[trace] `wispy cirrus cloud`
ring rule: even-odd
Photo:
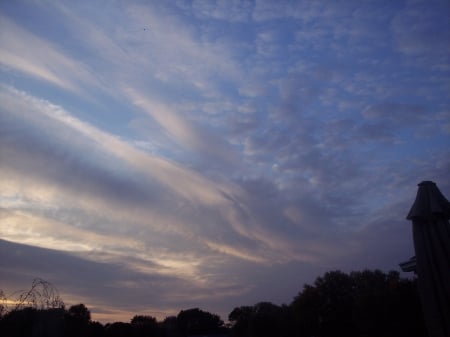
[[[87,83],[91,85],[96,85],[97,81],[87,66],[68,56],[56,46],[50,42],[37,36],[18,25],[5,16],[0,15],[0,39],[2,46],[0,50],[0,62],[3,66],[47,82],[67,90],[81,93],[83,85]],[[32,53],[28,52],[31,50],[35,51]]]
[[[128,89],[127,92],[130,96],[130,100],[143,111],[152,117],[169,136],[173,140],[180,146],[192,151],[201,157],[214,161],[214,165],[233,167],[237,159],[237,155],[231,146],[225,139],[217,137],[213,132],[213,130],[209,130],[188,119],[177,113],[175,109],[156,100],[152,100],[148,98],[143,94],[133,89]]]
[[[34,200],[41,206],[63,203],[56,208],[65,208],[62,204],[70,204],[72,208],[95,215],[99,222],[106,222],[108,230],[129,235],[134,231],[141,232],[148,225],[147,231],[167,232],[201,243],[203,237],[207,238],[206,246],[222,253],[234,252],[230,255],[247,258],[249,253],[239,253],[239,246],[231,244],[234,248],[217,248],[226,243],[213,244],[216,229],[210,232],[209,215],[198,215],[186,206],[200,203],[194,208],[212,207],[217,209],[210,214],[214,217],[223,217],[222,223],[227,224],[221,231],[226,234],[242,236],[247,240],[252,240],[271,246],[271,239],[264,233],[254,232],[255,227],[245,219],[242,209],[236,212],[235,207],[236,201],[230,202],[229,196],[242,193],[238,188],[234,191],[218,182],[212,182],[193,172],[162,159],[140,151],[119,139],[95,128],[75,118],[60,108],[10,88],[4,88],[3,101],[7,103],[3,111],[5,116],[13,121],[5,119],[4,130],[10,131],[20,117],[12,115],[18,109],[32,110],[36,117],[36,124],[30,126],[32,132],[24,133],[20,139],[17,134],[11,134],[2,141],[2,156],[11,159],[3,165],[4,198],[14,198],[14,191],[21,190],[22,194],[19,198]],[[121,161],[123,168],[116,172],[111,171],[95,159],[104,157],[109,162],[109,155]],[[129,206],[136,210],[127,220],[135,225],[131,229],[117,228],[117,223],[126,219]],[[139,176],[139,180],[130,180],[122,175],[129,172],[134,172]],[[21,181],[19,177],[27,174],[27,166],[34,172],[29,178]],[[43,133],[50,131],[54,134],[49,138],[39,139]],[[83,151],[83,158],[91,158],[89,162],[82,162],[77,151]],[[97,228],[92,224],[88,229],[104,231],[105,227],[101,225]],[[167,206],[174,211],[172,215],[164,214]],[[276,245],[272,249],[282,249],[282,245]],[[27,108],[21,106],[23,100],[27,103]],[[258,260],[265,261],[264,253]],[[80,139],[73,145],[71,139]],[[230,224],[235,233],[229,232]],[[142,183],[146,185],[146,189],[140,188]],[[52,144],[47,142],[53,138]],[[108,210],[113,205],[114,210]]]

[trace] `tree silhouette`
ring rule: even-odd
[[[91,321],[89,324],[89,329],[88,336],[91,337],[102,337],[106,336],[106,332],[104,326],[100,323],[95,321]]]
[[[8,313],[2,318],[1,325],[2,336],[13,337],[19,337],[32,336],[34,323],[37,310],[33,308],[29,307],[18,310],[15,310]]]
[[[140,315],[135,315],[131,321],[131,325],[133,329],[135,337],[151,337],[159,335],[159,327],[156,318],[150,316]]]
[[[291,309],[286,306],[278,306],[269,302],[261,302],[253,306],[245,306],[236,308],[229,314],[229,320],[232,324],[232,336],[239,337],[253,336],[264,337],[278,337],[291,336],[293,332],[293,317],[291,314]]]
[[[353,272],[351,275],[355,282],[355,289],[353,319],[359,335],[376,336],[422,336],[426,335],[423,322],[421,307],[415,282],[410,280],[401,279],[398,272],[392,272],[385,274],[380,271],[364,271],[362,272]]]
[[[3,291],[3,290],[0,289],[0,320],[7,312],[7,306],[8,300]]]
[[[10,311],[19,310],[25,308],[31,307],[35,309],[60,309],[64,308],[64,303],[59,294],[57,289],[51,283],[39,278],[33,279],[32,284],[29,290],[22,291],[18,291],[7,297],[1,289],[0,292],[0,317]],[[8,303],[14,303],[13,309]]]
[[[384,273],[378,270],[372,271],[365,270],[348,274],[338,271],[331,271],[316,279],[312,285],[306,284],[289,305],[278,305],[268,302],[260,302],[252,306],[240,306],[232,310],[228,317],[232,329],[227,329],[219,316],[196,308],[180,311],[177,316],[170,316],[158,323],[154,317],[136,314],[129,323],[118,322],[104,325],[92,321],[89,309],[83,304],[72,305],[67,311],[56,292],[48,290],[48,283],[39,279],[34,280],[30,290],[15,293],[17,303],[11,311],[7,306],[9,299],[0,291],[3,306],[0,312],[0,337],[123,337],[184,337],[194,335],[224,334],[234,337],[335,337],[339,336],[354,337],[426,337],[425,327],[415,280],[401,278],[398,272]]]
[[[9,296],[5,296],[4,292],[0,290],[0,298],[1,302],[0,309],[0,331],[2,336],[11,337],[45,336],[50,337],[62,336],[64,324],[64,304],[56,288],[50,283],[39,278],[35,278],[29,290],[23,291],[18,291]]]
[[[177,325],[179,330],[183,336],[193,335],[212,334],[220,332],[224,324],[218,315],[212,314],[208,312],[203,311],[197,308],[192,308],[194,309],[182,310],[177,316]]]
[[[316,278],[315,286],[319,291],[319,305],[320,315],[319,334],[326,336],[353,336],[354,334],[352,323],[353,285],[352,277],[339,271],[325,273],[323,277]]]
[[[90,312],[87,307],[83,304],[78,304],[70,307],[65,316],[65,325],[66,327],[65,332],[67,337],[72,337],[87,336],[89,329],[89,324],[91,320],[91,316]]]
[[[305,285],[303,291],[297,295],[291,305],[293,312],[298,336],[314,336],[323,337],[354,336],[375,337],[402,336],[417,337],[426,335],[417,290],[413,281],[400,278],[397,272],[384,273],[378,270],[374,271],[353,272],[348,275],[339,271],[328,272],[322,277],[317,278],[313,286]]]
[[[178,328],[177,321],[177,317],[175,316],[170,316],[165,318],[161,324],[162,334],[162,336],[167,337],[180,337],[181,335]]]
[[[228,318],[232,325],[233,336],[240,337],[248,336],[250,333],[250,326],[254,310],[252,306],[243,306],[233,309],[229,315]]]
[[[107,337],[118,337],[133,336],[133,329],[130,323],[118,322],[116,322],[111,324],[107,324],[105,328]]]

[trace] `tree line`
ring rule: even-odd
[[[278,305],[268,302],[264,302],[236,307],[230,313],[226,324],[218,315],[196,308],[181,310],[177,315],[166,317],[162,322],[149,315],[134,315],[129,322],[118,322],[102,324],[91,319],[90,310],[83,304],[74,305],[66,309],[63,302],[54,291],[43,292],[42,281],[49,288],[49,284],[41,280],[37,283],[33,282],[34,290],[38,295],[30,291],[22,293],[14,308],[10,309],[4,304],[0,306],[0,335],[6,337],[175,337],[202,336],[255,337],[340,337],[344,336],[351,337],[424,337],[426,333],[415,279],[401,278],[398,272],[385,273],[379,270],[344,273],[340,271],[331,271],[316,279],[312,285],[306,284],[293,299],[290,304]]]

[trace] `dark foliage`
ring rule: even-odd
[[[221,332],[224,325],[224,323],[218,315],[212,314],[208,312],[203,311],[197,308],[192,308],[194,309],[183,310],[178,314],[177,319],[177,325],[178,329],[182,336],[216,334]]]
[[[70,337],[87,336],[89,331],[91,318],[90,312],[84,304],[79,304],[70,307],[65,316],[65,336]]]
[[[89,332],[91,337],[106,337],[106,332],[104,327],[101,323],[97,322],[93,321],[95,322],[90,322],[89,327]]]
[[[159,326],[157,322],[156,318],[150,316],[136,315],[131,319],[131,324],[133,331],[133,336],[138,337],[142,337],[157,336],[161,335],[159,330],[160,330]]]
[[[78,304],[66,309],[62,306],[56,308],[53,302],[43,308],[42,305],[30,307],[21,306],[9,311],[3,309],[0,316],[0,337],[117,337],[121,336],[134,337],[177,337],[200,336],[261,337],[342,337],[422,337],[426,336],[425,328],[415,280],[402,279],[397,272],[384,273],[377,270],[373,271],[352,272],[348,274],[337,271],[328,272],[316,279],[313,285],[305,285],[290,305],[279,306],[268,302],[261,302],[252,306],[243,306],[235,308],[228,316],[231,328],[227,328],[219,316],[196,308],[180,311],[177,316],[171,316],[158,323],[153,316],[135,315],[129,323],[117,322],[105,325],[92,321],[90,312],[84,304]],[[38,298],[43,303],[39,297],[31,297],[30,292],[24,292],[28,298]]]
[[[291,336],[293,332],[293,315],[290,307],[286,306],[278,306],[268,302],[261,302],[253,306],[246,306],[235,308],[229,315],[229,320],[233,325],[232,332],[232,336],[239,337],[253,336],[266,337],[276,336],[278,337]]]
[[[29,307],[13,311],[8,313],[3,316],[0,322],[0,334],[5,337],[40,336],[56,337],[61,335],[64,327],[63,325],[64,309],[37,309]]]
[[[401,279],[398,272],[383,273],[377,270],[373,271],[353,272],[348,274],[338,271],[328,272],[323,276],[316,279],[313,285],[306,285],[289,306],[278,306],[265,302],[250,306],[237,307],[230,313],[228,318],[232,325],[231,333],[232,337],[280,337],[287,336],[308,337],[312,336],[319,337],[403,337],[421,337],[426,336],[424,323],[415,280]]]
[[[303,290],[294,300],[291,305],[293,311],[298,336],[316,336],[320,337],[347,336],[381,337],[396,336],[422,337],[426,335],[420,303],[415,281],[401,278],[397,272],[384,273],[380,271],[372,271],[354,272],[347,274],[337,271],[327,273],[322,277],[317,278],[313,286],[305,285]]]
[[[170,316],[165,318],[163,322],[160,324],[161,328],[162,336],[165,337],[179,337],[182,335],[181,334],[178,329],[177,322],[177,317],[175,316]]]
[[[133,336],[133,328],[131,324],[129,323],[120,322],[116,322],[111,324],[107,324],[105,328],[107,337],[118,337],[129,336]]]

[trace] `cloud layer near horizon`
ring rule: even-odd
[[[10,258],[1,263],[2,284],[11,291],[38,276],[54,281],[68,299],[90,305],[102,320],[125,319],[128,312],[148,311],[160,317],[194,305],[226,315],[234,306],[269,300],[279,303],[289,301],[301,287],[327,269],[396,268],[398,263],[413,254],[409,225],[404,219],[421,180],[434,180],[448,197],[450,188],[449,46],[449,23],[444,14],[449,5],[444,2],[365,3],[283,2],[175,2],[171,4],[109,3],[100,9],[88,2],[17,2],[0,5],[0,217],[0,247]]]

